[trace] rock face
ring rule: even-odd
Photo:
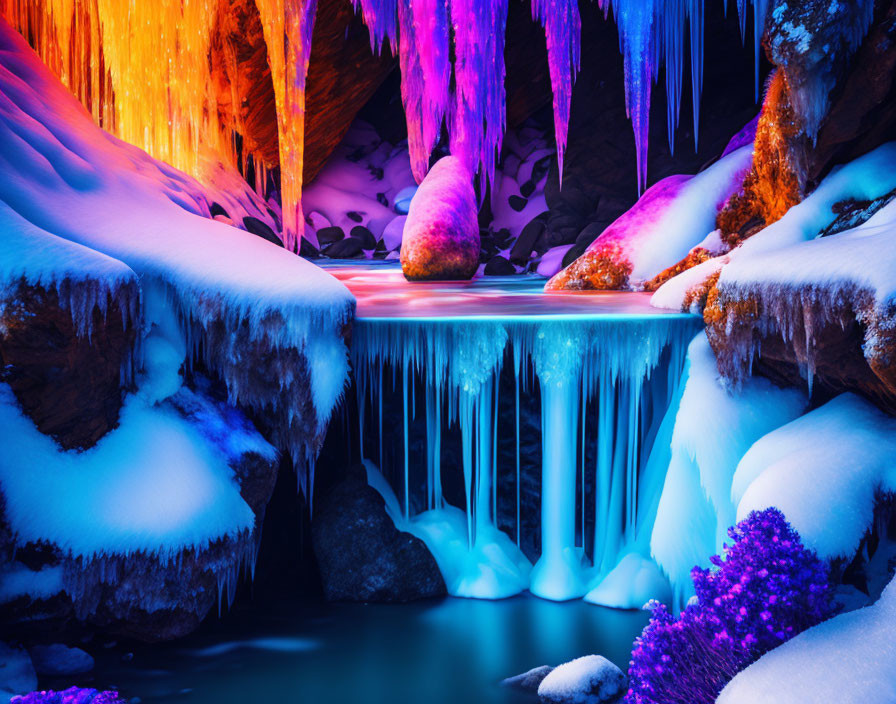
[[[78,335],[69,305],[60,300],[59,290],[75,293],[77,287],[87,285],[66,281],[59,289],[19,284],[0,311],[0,380],[10,385],[20,404],[42,432],[53,437],[64,449],[84,449],[92,446],[117,423],[121,402],[121,381],[123,373],[127,374],[136,334],[133,321],[128,318],[130,311],[121,311],[117,302],[111,302],[105,315],[94,308],[91,335]],[[138,293],[133,286],[122,300],[130,299],[136,304]]]
[[[349,0],[334,0],[318,4],[306,85],[306,112],[303,178],[307,184],[315,177],[344,135],[358,112],[397,63],[387,50],[376,56],[371,50],[369,35],[360,18],[356,16]],[[215,90],[220,116],[225,125],[243,136],[245,153],[250,153],[269,170],[279,165],[277,124],[273,88],[260,18],[254,0],[219,0],[211,54]],[[233,102],[239,105],[236,124],[230,124]]]
[[[770,6],[765,38],[766,53],[777,69],[768,86],[757,130],[753,169],[745,181],[743,189],[720,214],[717,222],[725,241],[734,246],[776,220],[806,195],[835,164],[854,158],[884,141],[896,120],[893,68],[896,64],[893,23],[896,13],[896,3],[889,0],[875,3],[844,2],[834,6],[821,0],[788,4],[782,0]]]
[[[480,237],[475,196],[471,176],[460,160],[452,156],[442,158],[432,167],[419,188],[411,203],[404,229],[400,256],[403,273],[408,280],[438,280],[471,279],[479,265]]]
[[[361,478],[352,477],[337,485],[315,508],[312,526],[312,539],[326,598],[331,601],[402,602],[445,595],[446,587],[435,560],[422,541],[408,533],[398,531],[387,513],[382,497]]]
[[[598,655],[588,655],[559,666],[546,676],[538,688],[538,694],[544,704],[599,704],[611,702],[620,702],[625,693],[627,685],[626,675],[617,667],[605,658]]]

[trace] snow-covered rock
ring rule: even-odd
[[[894,580],[874,605],[837,616],[806,631],[768,653],[732,679],[718,697],[717,704],[818,704],[822,702],[840,702],[844,704],[889,704],[896,700],[896,640],[893,636],[896,619],[896,580]]]
[[[627,677],[618,667],[602,656],[596,655],[588,655],[558,666],[544,678],[538,688],[538,694],[544,704],[599,704],[618,701],[625,692],[627,685]]]
[[[98,129],[87,112],[38,59],[22,38],[4,23],[0,27],[0,164],[11,177],[0,181],[0,201],[37,227],[121,261],[140,277],[141,286],[160,289],[185,341],[185,355],[203,350],[206,364],[225,381],[231,400],[266,413],[277,444],[290,452],[300,466],[311,461],[319,448],[328,419],[340,397],[348,372],[345,327],[353,315],[354,301],[349,291],[332,277],[310,263],[258,237],[211,219],[208,198],[196,181]],[[224,202],[224,208],[233,218],[238,206]],[[257,217],[268,218],[266,207],[258,204]],[[148,317],[147,326],[159,322]]]
[[[810,386],[816,373],[836,389],[857,388],[887,404],[896,398],[896,372],[889,362],[896,347],[893,302],[896,297],[896,206],[891,202],[862,224],[829,236],[815,238],[837,219],[836,204],[850,200],[869,201],[885,196],[896,188],[896,143],[888,143],[832,172],[809,197],[729,254],[730,261],[720,270],[716,299],[706,312],[710,338],[724,374],[737,381],[748,374],[758,353],[797,367]]]
[[[646,282],[681,260],[715,228],[715,217],[727,198],[739,188],[744,174],[750,165],[752,148],[744,146],[726,156],[696,176],[670,176],[651,186],[633,207],[619,218],[593,242],[582,256],[549,281],[546,289],[561,290],[638,288]]]
[[[471,279],[479,265],[480,243],[476,201],[472,181],[472,176],[462,162],[454,156],[447,156],[439,160],[430,170],[417,191],[411,203],[404,229],[401,250],[402,271],[409,280]]]
[[[34,668],[39,675],[56,676],[66,676],[86,673],[94,669],[94,658],[83,650],[79,648],[56,643],[56,644],[32,646],[29,651]]]

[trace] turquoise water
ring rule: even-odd
[[[625,669],[633,640],[647,621],[645,612],[609,610],[577,601],[556,604],[527,595],[499,602],[447,598],[439,601],[396,605],[325,604],[292,602],[240,607],[220,621],[204,627],[203,632],[174,643],[141,647],[133,651],[133,658],[125,661],[122,645],[97,653],[97,670],[80,685],[118,687],[123,696],[147,702],[179,702],[194,704],[233,704],[251,702],[305,702],[316,704],[508,704],[538,701],[533,695],[502,688],[499,680],[543,664],[557,664],[588,653],[601,653]]]

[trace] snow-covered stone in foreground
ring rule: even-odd
[[[584,597],[586,601],[611,608],[626,609],[640,609],[652,599],[669,605],[672,600],[671,588],[668,580],[653,560],[632,552],[623,557],[615,568],[595,587]]]
[[[80,648],[72,647],[57,643],[48,645],[36,645],[30,648],[29,652],[36,672],[41,675],[56,676],[74,675],[89,672],[94,669],[94,661],[93,657]]]
[[[404,229],[401,250],[402,271],[409,280],[430,280],[471,279],[479,265],[480,243],[476,200],[472,182],[472,176],[457,157],[446,155],[435,164],[422,182],[411,203]]]
[[[768,653],[729,682],[718,698],[716,704],[818,704],[822,702],[837,702],[843,704],[892,704],[896,699],[896,639],[893,634],[896,623],[896,580],[893,580],[875,605],[837,616],[806,631]]]
[[[720,380],[716,362],[705,335],[700,333],[690,345],[684,375],[684,391],[676,414],[671,443],[672,455],[662,492],[650,544],[651,554],[672,583],[676,606],[681,607],[693,590],[689,572],[695,565],[708,566],[708,557],[719,553],[728,528],[736,522],[736,505],[731,498],[732,483],[738,463],[753,443],[764,435],[799,416],[806,406],[805,396],[796,389],[781,389],[762,377],[752,377],[737,391],[729,390]]]
[[[745,146],[724,157],[704,171],[694,176],[670,176],[649,188],[636,204],[613,223],[591,244],[583,255],[547,283],[547,289],[602,289],[637,288],[666,269],[679,262],[714,229],[716,215],[728,197],[738,189],[751,162],[753,146]]]
[[[0,641],[0,704],[5,704],[14,696],[24,694],[35,689],[37,685],[37,678],[28,653],[23,649],[11,647]]]
[[[558,666],[544,678],[538,688],[538,694],[544,704],[598,704],[616,701],[625,692],[627,685],[626,675],[615,665],[600,655],[588,655]]]
[[[896,420],[857,396],[847,393],[759,439],[742,458],[734,477],[732,497],[738,504],[737,517],[740,521],[752,511],[774,506],[781,510],[800,535],[805,545],[818,553],[821,559],[852,558],[873,521],[876,497],[896,492]]]

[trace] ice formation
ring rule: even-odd
[[[892,460],[896,455],[896,421],[857,396],[847,393],[759,439],[739,462],[732,486],[732,497],[738,506],[738,519],[742,519],[752,511],[774,506],[781,510],[800,535],[805,545],[824,559],[844,558],[848,561],[856,554],[863,538],[873,523],[876,501],[879,496],[896,493],[896,469]]]
[[[233,138],[219,122],[219,107],[211,90],[209,53],[217,10],[216,0],[186,0],[157,7],[132,0],[50,0],[45,4],[22,0],[2,0],[0,11],[20,31],[32,39],[41,57],[91,111],[98,124],[184,170],[203,178],[210,152],[213,161],[236,162]],[[413,171],[419,182],[428,170],[429,157],[446,129],[451,152],[485,183],[493,178],[506,124],[504,48],[508,0],[352,0],[370,30],[372,48],[379,50],[385,40],[399,57]],[[690,45],[690,75],[694,96],[701,93],[703,66],[703,2],[699,0],[601,0],[602,9],[616,18],[625,68],[625,100],[635,133],[639,191],[646,185],[647,141],[651,86],[665,64],[670,142],[679,117],[685,46]],[[301,204],[304,143],[305,86],[317,0],[263,0],[258,3],[275,92],[278,124],[284,242],[294,249],[305,227]],[[573,87],[580,60],[581,24],[575,0],[532,0],[532,15],[544,25],[554,105],[556,147],[561,176]],[[765,25],[768,0],[752,0],[758,77],[759,41]],[[693,100],[695,140],[699,124],[699,101]],[[749,3],[741,0],[737,6],[743,24]]]
[[[814,357],[813,330],[833,320],[848,304],[867,326],[864,354],[870,359],[877,355],[880,342],[877,325],[887,319],[887,311],[895,296],[893,230],[896,208],[892,203],[882,208],[862,225],[830,236],[816,238],[835,218],[834,205],[842,200],[869,201],[882,197],[896,188],[896,143],[890,142],[836,169],[802,202],[792,208],[779,220],[756,234],[730,253],[729,262],[721,270],[717,284],[721,301],[753,298],[765,305],[772,314],[762,316],[757,324],[762,335],[779,331],[787,341],[800,326],[806,329],[806,375],[810,389],[814,375]],[[739,378],[748,372],[754,356],[757,336],[738,334],[736,330],[727,344],[732,354],[730,374]]]
[[[20,36],[3,23],[0,32],[0,162],[11,176],[0,183],[0,201],[32,225],[121,261],[139,276],[144,295],[159,303],[144,312],[147,333],[156,330],[186,362],[199,355],[225,380],[230,399],[268,414],[278,446],[287,449],[301,467],[312,461],[322,432],[349,374],[343,327],[353,314],[354,298],[339,282],[304,260],[253,235],[205,217],[209,205],[196,181],[101,131],[69,92],[51,75]],[[315,415],[309,418],[304,405],[310,389]],[[244,362],[250,349],[257,366]]]
[[[684,386],[680,404],[675,412],[675,425],[671,441],[671,457],[650,542],[651,553],[672,583],[676,604],[681,607],[690,595],[691,584],[690,571],[695,565],[706,566],[710,556],[719,553],[728,528],[736,522],[736,503],[731,499],[732,485],[738,463],[754,442],[764,435],[798,417],[805,408],[806,398],[799,390],[779,388],[764,378],[751,376],[739,391],[728,390],[720,380],[715,358],[704,334],[700,334],[690,345],[684,374]]]
[[[599,315],[578,319],[559,315],[543,317],[361,318],[356,322],[352,351],[358,389],[359,424],[379,439],[377,447],[361,447],[362,454],[383,465],[383,394],[396,388],[402,399],[404,447],[397,455],[397,492],[393,508],[429,544],[445,574],[450,593],[496,599],[528,588],[535,594],[558,601],[582,596],[612,569],[652,513],[648,505],[658,487],[643,485],[642,472],[653,436],[675,388],[685,346],[696,324],[691,318]],[[541,390],[542,450],[541,555],[530,573],[514,543],[497,529],[496,413],[501,369],[510,362],[519,391],[537,381]],[[593,549],[587,556],[577,522],[577,478],[585,472],[583,438],[585,422],[597,426],[596,466],[590,467],[596,487]],[[442,494],[441,430],[445,424],[458,426],[461,435],[465,506],[447,506]],[[422,494],[414,489],[421,484],[411,471],[409,426],[417,412],[425,413],[427,433],[425,475]],[[425,404],[418,412],[417,388]]]
[[[874,605],[837,616],[808,630],[768,653],[733,679],[719,695],[718,704],[753,704],[759,702],[771,704],[813,704],[824,701],[861,702],[868,704],[885,704],[896,700],[896,643],[893,638],[893,625],[896,621],[896,580],[893,580]]]

